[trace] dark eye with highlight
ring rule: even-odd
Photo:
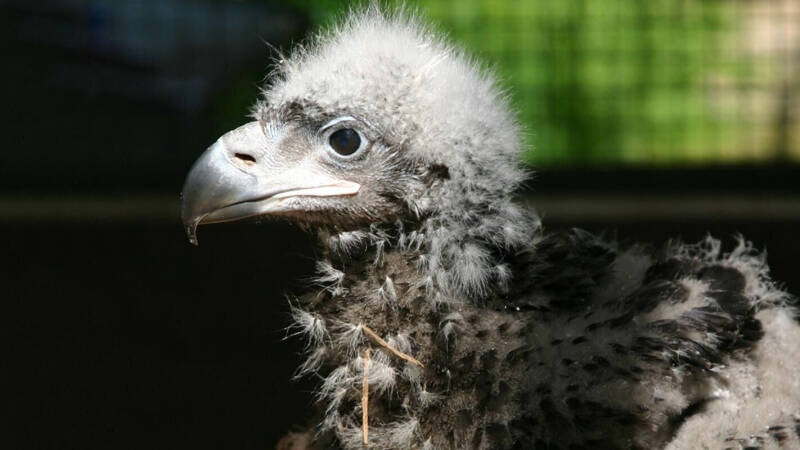
[[[345,156],[351,155],[359,149],[361,145],[361,139],[358,132],[349,128],[341,129],[331,134],[329,140],[330,146],[339,154]]]

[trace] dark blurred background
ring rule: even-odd
[[[286,224],[230,225],[202,228],[200,248],[189,246],[179,220],[179,192],[192,160],[222,133],[248,121],[246,116],[269,69],[270,46],[287,49],[317,25],[328,23],[343,8],[337,1],[132,0],[0,0],[0,44],[3,56],[1,121],[5,143],[0,151],[0,289],[3,345],[3,408],[9,409],[0,434],[0,447],[48,449],[268,448],[310,408],[310,382],[290,382],[301,343],[283,339],[288,321],[285,293],[301,293],[314,264],[313,239]],[[800,4],[795,0],[613,0],[519,1],[433,0],[420,3],[420,13],[480,58],[496,68],[528,131],[525,161],[537,171],[522,199],[539,209],[549,229],[579,226],[625,242],[641,241],[658,245],[672,236],[695,241],[710,232],[732,246],[737,232],[768,250],[774,276],[795,293],[800,292],[800,237]]]

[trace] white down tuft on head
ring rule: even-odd
[[[404,202],[420,217],[431,217],[421,229],[426,239],[426,267],[437,286],[456,297],[481,297],[491,292],[494,285],[507,283],[507,271],[496,255],[528,243],[536,228],[511,198],[527,175],[520,165],[521,140],[518,124],[506,99],[490,72],[421,24],[413,14],[403,10],[387,12],[373,5],[350,13],[342,22],[316,36],[305,46],[299,46],[289,58],[281,59],[261,102],[256,107],[256,116],[276,105],[296,104],[319,109],[320,114],[356,112],[382,133],[404,159],[432,171],[443,171],[446,175],[423,191],[404,192]]]

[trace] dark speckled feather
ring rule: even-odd
[[[620,250],[580,230],[542,235],[535,245],[511,255],[514,287],[508,295],[497,295],[479,306],[460,298],[440,305],[428,300],[434,294],[419,282],[418,251],[398,247],[395,239],[371,241],[362,254],[346,258],[329,254],[330,265],[345,274],[335,287],[303,299],[300,304],[328,324],[328,337],[320,344],[326,355],[319,372],[341,390],[326,389],[321,401],[329,403],[323,429],[335,433],[348,449],[360,440],[358,349],[371,343],[353,328],[363,323],[426,364],[421,370],[386,354],[381,363],[387,366],[370,406],[370,422],[384,425],[375,433],[393,447],[392,426],[406,431],[409,447],[458,448],[653,448],[665,446],[688,416],[697,413],[719,385],[719,375],[731,358],[743,358],[764,333],[755,315],[760,306],[748,292],[759,290],[770,296],[772,286],[753,286],[732,258],[754,255],[744,242],[734,254],[713,253],[719,243],[710,239],[695,246],[672,245],[657,256],[638,250]],[[638,275],[619,271],[626,259],[638,261]],[[391,299],[381,294],[390,279],[395,293]],[[382,248],[383,257],[375,258],[376,248]]]

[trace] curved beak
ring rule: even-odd
[[[358,192],[360,184],[332,177],[322,171],[306,158],[293,158],[277,154],[277,140],[270,143],[258,122],[251,122],[224,135],[201,155],[191,168],[182,190],[182,219],[189,241],[193,244],[198,245],[196,233],[197,226],[206,223],[229,222],[266,214],[275,214],[288,210],[286,199],[302,196],[320,197],[353,195]]]

